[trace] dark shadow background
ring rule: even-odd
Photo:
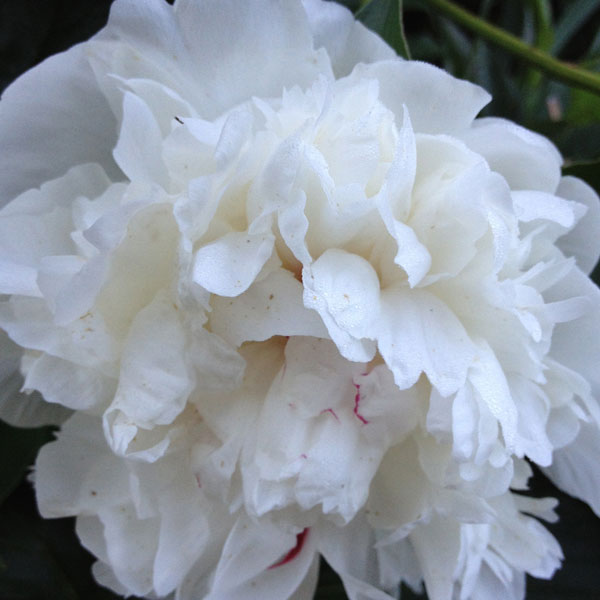
[[[40,446],[52,438],[52,430],[16,430],[0,422],[0,600],[110,600],[118,597],[96,585],[89,572],[93,559],[80,545],[75,535],[73,519],[43,520],[38,515],[31,486],[24,478]],[[514,100],[522,96],[523,70],[505,55],[477,41],[426,11],[414,0],[405,2],[407,35],[415,57],[435,62],[482,85],[498,67],[503,74],[501,81],[491,80],[496,99],[491,109],[494,114],[505,116],[549,135],[573,165],[572,170],[600,189],[600,164],[590,167],[586,164],[600,158],[600,121],[553,123],[540,108],[524,113],[522,104]],[[5,88],[13,79],[45,58],[93,35],[106,21],[111,0],[0,0],[0,90]],[[551,582],[529,580],[527,600],[592,600],[600,597],[600,521],[585,504],[559,492],[538,472],[533,480],[532,495],[559,497],[559,522],[548,527],[561,543],[565,556],[565,566]],[[486,10],[489,18],[510,29],[526,27],[526,16],[519,17],[521,2],[510,0],[495,2],[473,0],[461,3],[475,12]],[[584,21],[577,36],[562,48],[562,57],[578,61],[600,28],[600,1],[597,9]],[[346,598],[338,578],[327,565],[323,565],[316,599],[333,600]],[[536,84],[564,99],[566,93],[562,87],[542,78]],[[573,1],[552,2],[555,15],[560,16]],[[469,63],[461,62],[460,45],[469,52]],[[418,598],[408,590],[403,590],[402,599]],[[477,45],[482,46],[481,59],[472,49]],[[357,1],[347,0],[346,4],[356,9]],[[490,62],[478,66],[476,61],[484,59]]]

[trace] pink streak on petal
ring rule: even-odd
[[[339,418],[338,417],[332,408],[322,410],[319,414],[321,415],[328,412],[332,414],[337,421],[339,422]]]
[[[310,528],[306,528],[296,536],[296,545],[279,561],[269,567],[271,569],[284,565],[293,560],[300,553],[302,549],[308,533]]]
[[[356,392],[354,402],[354,407],[353,411],[356,417],[364,424],[368,424],[370,422],[362,416],[359,412],[359,406],[361,398],[360,391],[360,384],[353,383],[354,387],[356,388]]]

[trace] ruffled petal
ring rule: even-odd
[[[286,362],[270,389],[258,418],[255,434],[249,439],[244,449],[242,472],[244,483],[245,502],[248,510],[260,515],[272,510],[296,503],[305,511],[321,503],[323,512],[336,514],[346,522],[350,521],[366,500],[368,486],[384,453],[393,439],[392,435],[376,435],[386,417],[376,397],[378,381],[372,381],[372,389],[367,382],[353,383],[365,366],[346,361],[336,352],[333,343],[327,340],[295,337],[286,342]],[[365,401],[373,414],[373,430],[369,433],[366,429],[370,427],[360,413],[360,400],[357,396],[357,386],[366,386]],[[410,403],[403,404],[400,400],[396,405],[399,413],[409,412]]]

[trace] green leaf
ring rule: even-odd
[[[568,4],[558,22],[555,26],[554,43],[552,47],[552,53],[557,56],[576,33],[588,20],[593,13],[600,8],[600,0],[577,0]]]
[[[12,427],[0,421],[0,455],[3,459],[0,463],[0,505],[17,486],[23,478],[27,470],[33,463],[40,447],[52,439],[52,427],[46,427],[31,429],[23,429]]]
[[[572,91],[570,103],[566,116],[566,120],[571,124],[576,125],[583,125],[600,123],[600,102],[597,96],[584,90],[575,89]]]
[[[373,31],[380,35],[399,55],[409,59],[411,56],[407,41],[404,34],[403,23],[403,13],[402,0],[372,0],[356,13],[356,18]]]

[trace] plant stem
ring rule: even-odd
[[[558,60],[545,52],[526,43],[517,37],[481,19],[475,15],[447,0],[422,0],[423,3],[435,8],[441,13],[479,35],[483,38],[501,47],[524,60],[550,77],[571,85],[585,89],[600,95],[600,75],[577,66]]]

